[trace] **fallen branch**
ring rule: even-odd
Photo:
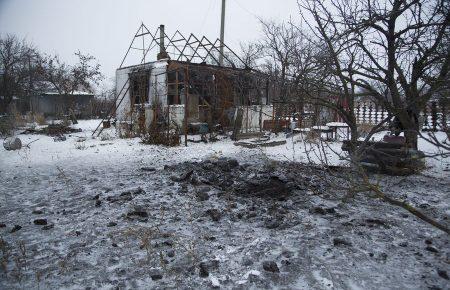
[[[441,223],[426,215],[411,205],[403,201],[398,200],[388,196],[379,188],[379,185],[370,183],[366,175],[364,175],[364,180],[368,186],[369,190],[375,193],[376,197],[381,199],[391,204],[402,208],[406,210],[415,216],[433,226],[443,231],[448,234],[450,234],[450,229],[445,225]]]
[[[38,139],[40,138],[36,139],[32,141],[25,145],[25,147],[28,147],[26,148],[31,149],[30,145],[35,142],[41,139]]]

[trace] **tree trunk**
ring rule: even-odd
[[[405,134],[406,142],[407,147],[413,149],[418,149],[418,134],[416,130],[414,129],[406,129],[404,133]]]
[[[351,136],[350,140],[352,144],[353,147],[357,142],[358,138],[358,136],[357,127],[352,125],[348,125],[350,126],[350,130]]]
[[[8,104],[4,99],[0,99],[0,114],[6,114],[7,110]]]
[[[403,126],[404,128],[404,134],[406,141],[406,146],[409,148],[418,150],[418,142],[419,124],[417,116],[415,112],[413,112],[408,114],[409,116],[409,120],[408,124]]]

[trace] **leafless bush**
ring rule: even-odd
[[[3,137],[11,136],[15,128],[14,120],[11,116],[7,115],[5,116],[0,116],[0,136]]]
[[[79,150],[83,150],[87,149],[85,142],[77,142],[75,145],[75,149]]]
[[[116,127],[116,129],[120,138],[131,138],[135,137],[135,134],[133,130],[133,123],[131,122],[124,121],[122,122],[117,122]],[[125,120],[133,120],[132,117],[132,112],[130,111],[126,111],[124,115],[125,115]]]
[[[148,129],[146,133],[141,136],[142,143],[146,144],[159,145],[163,145],[172,147],[180,145],[180,130],[176,124],[170,128],[164,128],[167,126],[160,126],[157,124],[153,123]]]
[[[15,109],[14,109],[12,110],[11,111],[11,115],[13,116],[14,124],[15,128],[22,127],[24,127],[26,125],[26,121],[24,117],[20,112]]]
[[[310,130],[312,131],[307,132],[306,137],[305,135],[304,141],[307,143],[318,144],[320,139],[320,133],[315,131]]]
[[[102,132],[102,134],[100,136],[100,140],[103,141],[109,141],[114,139],[114,136],[110,135],[112,134],[107,132]]]
[[[7,242],[1,238],[0,239],[0,250],[2,254],[1,258],[0,259],[0,266],[4,273],[7,274],[8,268],[8,264],[10,260],[11,256],[11,249]]]
[[[116,126],[118,134],[120,137],[121,138],[131,138],[135,137],[134,130],[133,132],[132,125],[127,122],[118,122]]]

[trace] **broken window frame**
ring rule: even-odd
[[[130,94],[131,107],[138,105],[143,105],[149,103],[149,98],[150,94],[149,90],[150,86],[150,72],[149,68],[144,70],[140,70],[129,73],[130,90],[129,94]]]

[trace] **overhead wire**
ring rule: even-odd
[[[262,21],[262,19],[258,16],[249,10],[244,6],[241,5],[237,0],[233,0],[233,3],[234,1],[237,5],[238,6],[243,10],[245,11],[249,14],[255,18],[259,21]]]
[[[204,27],[207,19],[209,15],[211,9],[213,5],[212,4],[216,2],[214,0],[210,0],[208,7],[208,8],[201,23],[200,35],[201,33],[202,35]]]
[[[252,12],[244,6],[240,4],[237,0],[233,0],[234,3],[241,9],[257,20],[261,22],[262,20],[261,18]],[[231,38],[230,37],[225,31],[225,33],[226,37],[236,44],[236,45],[240,45],[241,44]]]

